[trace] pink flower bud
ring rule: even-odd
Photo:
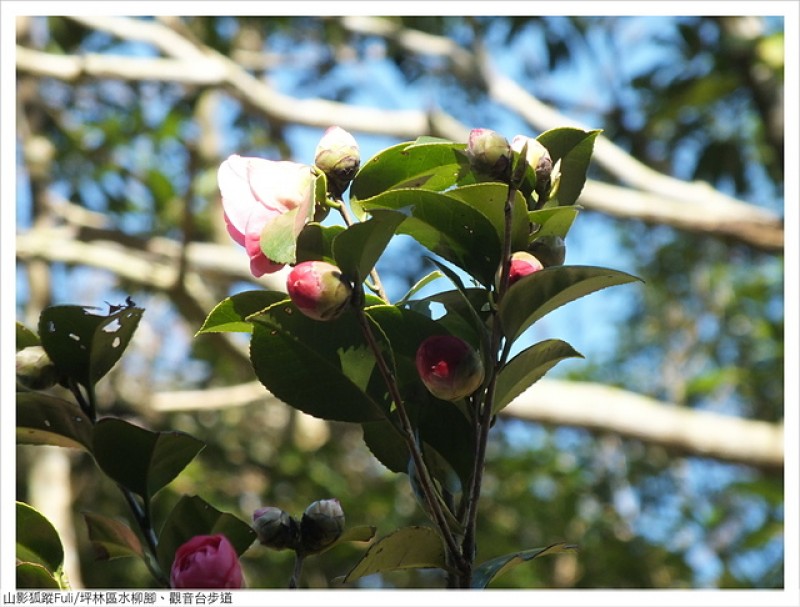
[[[337,126],[332,126],[326,130],[316,149],[315,156],[315,165],[327,175],[330,180],[335,182],[343,192],[358,171],[360,164],[360,154],[357,142],[349,132]]]
[[[228,539],[222,533],[214,535],[200,535],[194,537],[179,547],[175,554],[170,575],[170,584],[172,588],[187,588],[191,589],[204,588],[244,588],[244,578],[236,551]]]
[[[521,251],[512,253],[509,274],[509,287],[523,277],[543,269],[544,267],[537,257],[527,252]]]
[[[261,235],[265,225],[282,214],[297,209],[294,231],[296,237],[314,212],[314,176],[312,167],[292,162],[270,160],[232,155],[221,164],[218,173],[218,183],[221,194],[225,220],[229,234],[239,244],[244,246],[250,258],[251,273],[256,277],[282,269],[283,264],[274,262],[265,256],[260,245]]]
[[[341,271],[335,265],[321,261],[308,261],[297,264],[287,276],[287,291],[292,301],[301,312],[312,319],[326,321],[335,319],[344,311],[350,299],[352,292],[352,288],[342,277]]]
[[[479,128],[470,131],[467,148],[467,153],[472,167],[476,170],[497,178],[504,178],[508,176],[512,154],[511,148],[506,138],[492,130]]]
[[[471,394],[479,388],[484,378],[484,370],[480,356],[470,345],[458,337],[446,335],[436,335],[425,339],[416,351],[416,367],[421,379],[427,388],[434,396],[443,400],[458,400]]]

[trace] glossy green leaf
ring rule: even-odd
[[[143,559],[145,554],[139,539],[130,527],[122,522],[96,513],[84,512],[83,516],[87,526],[89,539],[96,559],[105,561],[118,558],[135,556]]]
[[[549,339],[533,345],[518,354],[503,367],[498,375],[493,409],[493,413],[497,413],[509,404],[518,396],[542,377],[545,373],[559,362],[569,357],[583,357],[569,344],[559,339]]]
[[[536,139],[548,149],[554,164],[560,159],[560,182],[556,196],[558,205],[565,206],[574,204],[583,188],[591,159],[594,143],[601,130],[585,131],[573,128],[566,127],[548,130]]]
[[[298,234],[296,226],[297,218],[301,208],[297,207],[289,211],[277,215],[265,224],[260,236],[260,247],[263,254],[269,259],[276,263],[287,264],[293,264],[296,260],[296,243]]]
[[[203,442],[185,433],[175,431],[169,432],[156,432],[145,429],[118,418],[103,418],[95,425],[93,435],[93,452],[98,465],[113,480],[142,497],[146,501],[175,478],[204,447]]]
[[[452,468],[458,476],[462,486],[467,486],[472,475],[474,459],[475,439],[472,426],[462,412],[453,403],[434,399],[420,411],[419,432],[421,440],[433,447],[436,451]]]
[[[66,587],[59,582],[59,576],[54,574],[41,564],[28,562],[17,562],[16,569],[16,588],[29,590],[38,589],[60,590]]]
[[[447,568],[444,546],[440,537],[433,528],[414,526],[399,529],[373,543],[361,559],[346,575],[338,580],[347,583],[368,575],[396,570],[418,568]]]
[[[366,278],[391,240],[400,224],[405,219],[402,214],[391,212],[375,212],[370,220],[352,225],[335,237],[333,244],[333,252],[337,265],[345,276],[355,278],[360,282]]]
[[[45,516],[28,504],[17,501],[16,506],[16,551],[17,559],[41,565],[50,573],[55,573],[63,566],[64,554],[62,543],[58,533],[52,524]]]
[[[71,305],[47,307],[39,317],[39,334],[43,347],[59,371],[85,386],[95,385],[117,362],[125,350],[137,327],[144,309],[134,307],[125,307],[108,315],[99,315],[84,307]]]
[[[40,392],[19,392],[17,396],[16,414],[17,424],[17,443],[25,444],[49,445],[81,449],[91,453],[92,445],[92,426],[90,421],[77,405],[72,402]]]
[[[400,226],[397,232],[409,235],[429,250],[461,268],[485,285],[492,284],[499,263],[501,252],[501,243],[494,226],[485,215],[468,204],[445,194],[420,190],[391,190],[362,202],[364,208],[370,211],[384,209],[401,211],[408,216]]]
[[[505,204],[508,194],[508,186],[501,183],[490,182],[469,185],[449,190],[445,194],[469,205],[487,218],[494,227],[499,241],[502,242],[505,230]],[[512,251],[522,250],[526,247],[530,233],[527,207],[523,195],[517,191],[514,201],[512,212],[511,247]]]
[[[435,270],[426,275],[415,283],[406,293],[406,294],[397,301],[395,305],[402,306],[409,302],[416,294],[426,286],[438,279],[443,277],[445,275],[439,270]]]
[[[288,299],[288,295],[282,292],[259,290],[253,290],[236,294],[223,300],[211,311],[197,334],[224,332],[252,332],[252,322],[248,321],[248,317],[259,312],[280,301]]]
[[[374,156],[362,166],[352,182],[350,189],[351,206],[356,214],[361,214],[360,202],[391,189],[406,188],[418,188],[434,191],[442,191],[451,187],[469,173],[469,162],[464,152],[466,145],[448,142],[413,143],[404,142],[386,149]]]
[[[324,322],[308,319],[290,303],[274,306],[263,314],[253,317],[254,329],[251,341],[250,356],[257,377],[274,395],[291,406],[314,416],[329,420],[361,422],[383,419],[382,412],[389,404],[377,394],[385,392],[375,364],[374,356],[367,346],[354,314],[349,311],[335,321]]]
[[[605,268],[586,266],[558,266],[548,268],[524,277],[511,286],[498,306],[498,312],[506,337],[512,341],[516,340],[528,327],[551,311],[569,302],[604,288],[640,280],[636,277],[626,273]]]
[[[376,532],[376,527],[372,526],[357,526],[351,528],[345,529],[340,537],[335,540],[335,541],[318,552],[317,554],[322,554],[343,543],[358,542],[368,542],[373,539]]]
[[[39,337],[36,334],[21,323],[17,321],[16,326],[16,351],[19,351],[27,347],[40,345]]]
[[[490,560],[483,563],[476,567],[473,573],[472,584],[472,588],[483,589],[487,587],[492,581],[502,574],[523,563],[538,557],[561,553],[574,550],[576,546],[559,543],[543,548],[536,548],[508,554]]]
[[[297,238],[296,253],[297,263],[308,261],[326,261],[330,263],[335,263],[333,252],[333,242],[334,238],[344,231],[346,227],[339,225],[327,226],[323,226],[318,223],[309,223],[303,229]]]
[[[529,222],[536,227],[529,240],[531,241],[544,236],[558,236],[562,238],[566,237],[580,209],[574,206],[568,207],[551,207],[529,212],[527,213]]]
[[[199,497],[183,495],[169,514],[159,534],[159,541],[156,558],[164,571],[170,571],[175,553],[180,546],[194,537],[200,535],[224,534],[231,543],[238,554],[242,555],[256,540],[256,533],[249,524],[231,514],[221,512]]]
[[[389,470],[396,473],[405,473],[410,456],[408,448],[406,443],[397,427],[387,420],[362,423],[363,439],[367,447],[376,459]]]

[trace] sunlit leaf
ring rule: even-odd
[[[197,334],[221,332],[252,332],[252,322],[245,320],[250,316],[261,311],[274,304],[283,300],[288,300],[288,295],[284,292],[260,290],[253,290],[236,294],[223,300],[211,311]]]
[[[600,130],[586,131],[568,127],[549,130],[541,134],[537,139],[541,143],[548,149],[554,164],[560,159],[560,182],[556,196],[559,206],[566,206],[574,204],[583,188],[591,158],[595,139],[601,132]]]
[[[32,331],[19,322],[16,322],[16,351],[19,351],[27,347],[40,345],[39,337]]]
[[[396,229],[404,219],[402,214],[390,212],[378,213],[365,222],[354,224],[336,236],[333,243],[333,252],[337,265],[345,276],[357,277],[359,281],[363,281],[372,269],[395,233]]]
[[[16,550],[17,558],[26,562],[35,563],[45,567],[50,573],[54,573],[62,567],[64,559],[64,552],[61,540],[58,533],[50,521],[36,509],[25,503],[17,501],[16,506]]]
[[[296,247],[296,255],[297,263],[308,261],[325,261],[331,263],[335,263],[333,252],[333,239],[345,230],[344,226],[339,225],[327,226],[323,226],[318,223],[309,223],[303,228],[298,237]]]
[[[276,263],[287,264],[293,264],[296,260],[296,243],[298,235],[296,226],[297,216],[301,208],[297,207],[289,211],[277,215],[266,223],[261,233],[260,242],[261,251],[266,257]]]

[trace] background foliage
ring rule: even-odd
[[[349,118],[341,107],[307,102],[325,100],[378,111],[430,112],[421,125],[408,113],[411,135],[402,134],[403,123],[384,120],[354,132],[365,160],[382,147],[425,134],[444,136],[441,112],[465,125],[533,135],[542,130],[524,107],[498,101],[493,74],[505,74],[542,102],[595,129],[649,167],[687,182],[705,180],[719,192],[780,219],[783,207],[783,26],[781,18],[443,17],[379,18],[202,17],[143,21],[176,35],[148,39],[132,27],[117,30],[100,18],[19,18],[17,30],[20,48],[41,53],[36,69],[18,52],[17,92],[18,192],[17,319],[33,327],[41,309],[53,303],[117,304],[129,294],[146,312],[127,358],[98,387],[105,410],[154,427],[184,430],[209,445],[153,503],[162,519],[183,492],[247,519],[255,507],[270,504],[298,513],[315,498],[339,497],[350,525],[377,524],[380,532],[425,521],[403,477],[390,474],[363,448],[358,429],[313,421],[266,397],[232,407],[216,406],[171,410],[163,392],[237,385],[254,380],[238,341],[215,335],[193,336],[215,301],[252,286],[243,251],[228,248],[215,180],[218,164],[230,153],[310,162],[323,127]],[[783,468],[727,463],[602,431],[502,418],[491,447],[477,545],[483,560],[524,547],[563,541],[580,544],[580,551],[535,561],[498,579],[493,586],[582,588],[781,587],[783,583]],[[561,365],[556,376],[623,387],[675,405],[769,422],[783,419],[783,238],[753,239],[755,220],[720,236],[701,222],[701,205],[685,202],[680,221],[662,221],[643,212],[594,212],[591,199],[567,238],[567,263],[614,267],[645,278],[646,287],[594,296],[548,321],[538,338],[566,337],[587,359]],[[264,109],[265,91],[189,71],[132,73],[120,58],[103,68],[103,57],[186,59],[198,48],[229,57],[282,97]],[[125,505],[87,457],[66,450],[70,465],[70,510],[125,516]],[[75,537],[82,567],[71,574],[86,586],[119,587],[147,584],[148,572],[124,559],[95,565],[78,516]],[[391,247],[378,266],[396,299],[421,274],[425,263],[414,245],[405,240]],[[244,560],[251,586],[282,587],[292,571],[291,554],[252,550]],[[328,587],[361,551],[345,544],[305,565],[305,580],[310,587]],[[34,502],[43,459],[39,448],[18,447],[17,498]],[[363,587],[441,586],[434,572],[405,572],[359,579]],[[600,158],[589,176],[607,185],[628,185]],[[77,72],[58,59],[85,57]]]

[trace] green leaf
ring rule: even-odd
[[[124,523],[105,516],[89,512],[83,512],[83,516],[87,526],[89,539],[96,559],[104,561],[118,558],[134,556],[144,559],[145,555],[141,542],[129,526]]]
[[[508,193],[508,185],[500,183],[490,182],[469,185],[446,191],[446,195],[463,202],[478,211],[489,220],[494,227],[499,243],[503,241],[505,230],[505,204]],[[512,209],[511,251],[524,250],[528,242],[530,231],[527,208],[524,197],[521,193],[517,191]]]
[[[439,270],[434,270],[415,283],[403,297],[399,299],[396,303],[397,306],[402,306],[408,303],[412,297],[427,285],[440,278],[444,277],[444,273]]]
[[[562,360],[572,357],[583,357],[569,344],[559,339],[550,339],[538,343],[524,350],[503,366],[498,376],[493,409],[493,413],[497,413],[509,404],[518,396],[542,377],[550,369]]]
[[[117,418],[103,418],[94,426],[93,441],[93,450],[96,461],[105,474],[123,486],[139,495],[147,502],[151,497],[175,478],[204,447],[203,442],[183,432],[153,432]]]
[[[449,142],[423,143],[412,143],[404,142],[386,149],[374,156],[360,168],[350,187],[350,200],[353,211],[359,218],[363,218],[363,211],[360,202],[391,189],[406,188],[419,188],[432,191],[442,191],[448,189],[470,173],[468,160],[464,152],[466,145]]]
[[[282,300],[288,300],[287,294],[275,291],[253,290],[236,294],[223,300],[213,309],[196,335],[207,333],[228,332],[252,332],[252,323],[247,318]]]
[[[529,327],[536,321],[555,309],[571,301],[607,287],[633,282],[641,279],[626,273],[601,267],[583,266],[558,266],[544,269],[524,277],[511,286],[499,304],[498,312],[506,337],[513,342]]]
[[[421,568],[447,568],[444,546],[440,537],[436,531],[429,527],[414,526],[399,529],[382,538],[373,544],[355,566],[344,576],[337,580],[346,583],[351,582],[361,577],[373,574],[404,569]]]
[[[407,445],[405,441],[395,425],[386,420],[362,423],[363,439],[366,445],[375,458],[389,470],[396,473],[405,473],[410,456]]]
[[[340,225],[328,226],[323,226],[318,223],[308,223],[300,233],[297,240],[296,251],[297,263],[308,261],[326,261],[330,263],[335,263],[333,252],[333,240],[341,233],[345,231],[345,227]]]
[[[556,195],[558,205],[565,206],[574,204],[583,188],[592,154],[595,140],[602,131],[598,130],[588,131],[568,127],[549,130],[541,134],[537,139],[541,143],[548,149],[554,164],[560,159],[560,181]]]
[[[157,550],[157,560],[164,571],[170,571],[176,551],[183,544],[198,535],[224,534],[239,555],[243,554],[256,541],[256,534],[249,524],[230,514],[219,511],[198,496],[189,496],[183,495],[168,516],[160,532]]]
[[[330,420],[356,422],[374,421],[383,418],[382,411],[388,408],[388,402],[378,394],[385,392],[375,365],[375,359],[365,342],[354,314],[348,311],[335,321],[321,322],[304,317],[290,302],[285,305],[273,306],[262,314],[252,317],[254,328],[250,350],[251,361],[257,377],[274,395],[289,405],[314,416]]]
[[[29,590],[34,589],[48,589],[59,590],[65,588],[59,581],[59,576],[53,574],[40,564],[27,562],[17,562],[16,569],[16,588]]]
[[[346,542],[369,542],[374,536],[376,532],[376,527],[372,526],[356,526],[343,531],[342,535],[331,544],[327,546],[316,554],[321,554],[328,551],[336,546]]]
[[[92,451],[92,427],[90,421],[77,405],[69,401],[40,392],[19,392],[17,396],[16,414],[17,422],[17,443],[25,444],[49,445],[82,449],[88,452]]]
[[[422,441],[430,445],[453,469],[457,475],[463,488],[468,486],[473,470],[475,442],[474,433],[472,426],[465,416],[453,403],[434,399],[420,411],[419,431]]]
[[[39,333],[42,345],[50,358],[59,371],[86,387],[92,386],[104,376],[117,362],[125,350],[137,327],[144,309],[134,307],[125,307],[108,315],[98,315],[81,306],[67,305],[46,308],[39,317]]]
[[[285,264],[293,264],[296,260],[296,243],[298,234],[296,226],[297,218],[301,208],[297,207],[289,211],[277,215],[265,224],[260,237],[260,247],[263,254],[269,259],[276,263]]]
[[[508,554],[490,560],[483,563],[476,567],[473,573],[472,584],[472,588],[484,589],[495,579],[502,574],[519,565],[535,558],[574,550],[576,546],[559,543],[543,548],[536,548]]]
[[[16,326],[16,350],[17,352],[27,347],[40,345],[39,337],[32,331],[17,321]]]
[[[352,225],[335,237],[333,244],[333,251],[336,263],[344,275],[362,281],[366,278],[387,246],[399,225],[405,219],[403,215],[398,213],[376,212],[370,220]]]
[[[64,554],[63,547],[58,533],[49,520],[37,510],[25,503],[16,501],[16,554],[18,560],[41,565],[50,573],[55,573],[63,566]]]
[[[562,238],[566,237],[580,209],[574,206],[567,207],[552,207],[528,212],[528,221],[538,227],[528,240],[532,241],[544,236],[558,236]]]
[[[494,226],[485,215],[468,204],[445,194],[414,189],[389,191],[362,202],[365,209],[369,211],[380,209],[395,210],[410,216],[399,226],[398,232],[409,235],[429,250],[458,266],[487,286],[492,283],[500,261],[501,243]]]

